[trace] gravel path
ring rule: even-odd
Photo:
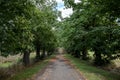
[[[67,59],[66,61],[62,55],[58,55],[57,57],[56,55],[56,58],[51,60],[50,63],[42,74],[39,74],[38,72],[38,75],[33,79],[36,80],[85,80],[73,67],[69,65]]]

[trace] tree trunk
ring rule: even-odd
[[[43,48],[42,56],[41,56],[43,60],[45,57],[45,48]]]
[[[40,46],[37,46],[36,49],[36,61],[39,61],[41,57],[40,56]]]
[[[88,52],[86,48],[85,47],[82,51],[82,58],[83,60],[87,60],[87,56]]]
[[[23,63],[26,67],[27,66],[30,64],[30,52],[29,51],[25,51],[23,55]]]
[[[50,56],[50,51],[48,51],[47,55]]]
[[[80,58],[80,54],[79,50],[75,50],[75,54],[74,54],[76,58]]]
[[[73,57],[75,53],[75,51],[73,50],[70,51],[69,49],[67,53],[71,54]]]
[[[48,56],[52,55],[52,51],[50,50],[48,50]]]
[[[103,65],[103,61],[102,58],[101,53],[100,53],[97,51],[95,51],[95,57],[94,64],[98,66],[99,66]]]
[[[72,52],[71,55],[74,56],[75,56],[75,52]]]

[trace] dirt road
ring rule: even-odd
[[[73,67],[69,65],[67,59],[66,61],[62,55],[57,55],[56,58],[52,59],[51,59],[50,63],[45,69],[42,74],[38,73],[34,78],[34,80],[85,80]]]

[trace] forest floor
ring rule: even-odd
[[[49,65],[42,71],[40,71],[32,77],[32,80],[85,80],[85,77],[84,79],[83,75],[80,74],[79,71],[77,71],[72,65],[71,66],[69,61],[65,59],[63,55],[57,55],[55,58],[51,59]]]

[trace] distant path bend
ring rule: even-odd
[[[38,73],[36,77],[35,76],[34,80],[86,80],[82,77],[84,76],[81,76],[79,72],[75,70],[72,66],[69,65],[67,59],[66,61],[62,55],[57,55],[56,58],[52,59],[51,59],[50,63],[46,68],[44,72],[42,74]]]

